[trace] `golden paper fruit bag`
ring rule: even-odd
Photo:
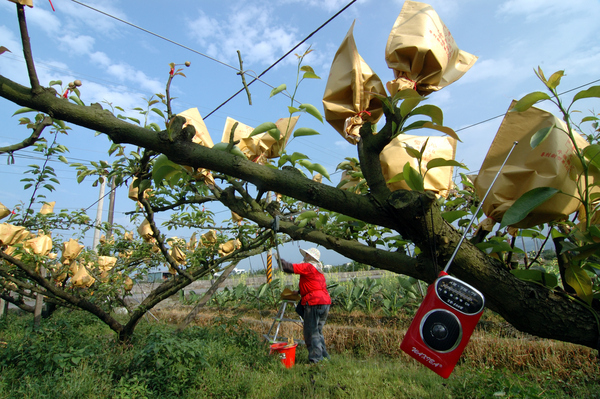
[[[217,234],[215,230],[209,230],[208,232],[202,235],[201,236],[201,244],[206,247],[213,245],[217,242]]]
[[[84,265],[80,265],[80,266],[75,274],[71,279],[72,284],[77,287],[89,287],[96,281],[89,273]]]
[[[563,121],[547,111],[533,107],[523,112],[507,112],[479,171],[475,184],[476,192],[480,198],[484,196],[515,141],[519,142],[507,162],[482,207],[487,216],[499,223],[508,208],[526,192],[539,187],[553,187],[561,190],[564,194],[558,193],[533,211],[514,227],[525,228],[564,218],[577,210],[580,204],[579,200],[570,196],[577,196],[577,178],[581,172],[581,166],[576,158],[573,145],[566,133],[566,127]],[[545,140],[533,150],[530,145],[530,139],[539,129],[555,126]],[[578,147],[583,148],[589,144],[579,135],[575,134]],[[513,101],[509,109],[513,107],[516,101]]]
[[[214,145],[207,128],[199,112],[198,108],[191,108],[189,109],[178,114],[178,115],[186,118],[186,122],[183,127],[184,127],[190,124],[194,127],[196,131],[195,135],[192,139],[192,142],[196,143],[209,148],[212,148]]]
[[[64,264],[66,264],[77,258],[82,251],[85,245],[79,244],[75,239],[69,239],[69,241],[63,243],[62,255],[60,261]]]
[[[415,89],[420,95],[426,95],[447,86],[457,80],[473,66],[478,58],[459,49],[449,30],[432,7],[427,4],[414,1],[405,1],[402,9],[394,24],[388,39],[385,52],[385,57],[388,67],[394,71],[395,80],[387,83],[388,92],[393,96],[397,92],[408,88]]]
[[[52,239],[47,235],[42,234],[34,238],[28,240],[24,243],[23,247],[26,249],[30,249],[34,254],[38,255],[47,256],[52,248]]]
[[[337,51],[332,63],[323,98],[325,117],[329,124],[349,142],[354,145],[360,140],[359,129],[366,122],[376,123],[383,114],[382,103],[373,93],[387,98],[386,91],[380,79],[372,70],[359,54],[353,36],[354,22]]]
[[[142,223],[138,228],[138,233],[146,242],[150,241],[153,237],[152,229],[149,222],[145,217]]]
[[[98,266],[100,271],[103,272],[107,272],[109,271],[116,265],[117,259],[116,257],[108,256],[99,256],[98,259]]]
[[[6,206],[1,203],[0,204],[0,220],[11,214],[11,212]]]
[[[388,181],[398,174],[403,172],[404,165],[409,162],[414,169],[418,171],[418,161],[409,155],[405,146],[408,145],[416,150],[420,151],[427,140],[421,163],[421,175],[425,174],[427,164],[431,159],[440,158],[447,160],[454,160],[456,151],[457,140],[448,136],[417,136],[402,134],[392,140],[384,149],[380,154],[380,159],[383,175],[386,181]],[[434,168],[428,171],[425,177],[424,184],[425,190],[432,191],[443,197],[447,197],[450,189],[452,188],[452,179],[453,167],[447,166]],[[404,180],[388,184],[389,189],[393,191],[401,189],[410,189]]]
[[[173,246],[170,250],[169,253],[178,264],[184,264],[186,260],[186,256],[184,252],[177,246]]]
[[[16,226],[6,223],[2,223],[4,224],[0,224],[0,245],[14,245],[24,240],[29,236],[29,232],[22,226]]]
[[[53,210],[56,202],[54,200],[53,202],[45,203],[43,205],[40,211],[41,214],[45,215],[51,213],[53,213]]]
[[[222,256],[226,256],[230,254],[241,247],[241,242],[237,239],[233,240],[231,240],[219,245],[218,253]]]
[[[11,2],[25,6],[27,6],[31,8],[33,8],[33,0],[8,0]]]

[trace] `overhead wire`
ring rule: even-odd
[[[111,18],[163,40],[180,47],[234,70],[238,73],[243,73],[248,74],[248,71],[244,71],[240,69],[201,52],[144,28],[91,6],[76,0],[70,0],[73,2],[87,8]],[[245,86],[249,86],[257,80],[273,89],[275,87],[260,79],[260,78],[315,34],[358,0],[353,0],[344,7],[307,36],[262,72],[258,75],[253,77],[253,79]],[[227,99],[204,117],[205,120],[211,115],[246,89],[244,87]]]

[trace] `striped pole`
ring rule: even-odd
[[[272,255],[270,250],[269,253],[267,255],[267,272],[266,270],[267,283],[271,283],[272,279]]]

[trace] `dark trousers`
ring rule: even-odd
[[[326,349],[324,338],[322,332],[323,327],[326,322],[330,306],[331,305],[313,305],[315,306],[306,305],[304,309],[304,326],[303,330],[305,343],[309,353],[308,357],[310,363],[315,363],[320,361],[324,358],[329,358],[329,355]]]

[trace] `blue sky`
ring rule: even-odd
[[[219,2],[136,0],[86,0],[82,2],[212,57],[220,63],[170,43],[89,9],[71,0],[53,0],[54,13],[47,0],[34,0],[34,8],[26,11],[36,64],[41,83],[59,79],[66,83],[80,78],[82,99],[86,103],[107,101],[129,110],[144,105],[142,98],[164,90],[170,63],[192,62],[185,70],[186,78],[177,79],[173,86],[175,112],[196,106],[204,117],[242,87],[235,69],[239,67],[236,50],[241,50],[245,69],[259,73],[350,2],[334,0],[223,1]],[[512,100],[532,91],[543,90],[532,71],[540,65],[547,74],[563,69],[567,72],[560,89],[564,91],[600,79],[599,23],[600,3],[596,0],[573,0],[567,4],[558,0],[438,0],[429,2],[450,30],[460,49],[480,57],[474,66],[457,82],[429,96],[429,102],[443,108],[446,125],[457,130],[462,142],[458,144],[456,159],[476,173],[503,118],[479,123],[504,113]],[[354,34],[359,53],[384,82],[392,79],[392,72],[385,63],[384,50],[391,29],[404,1],[384,0],[358,0],[296,50],[299,54],[310,45],[314,51],[305,59],[323,79],[304,81],[297,95],[299,102],[313,104],[322,110],[321,101],[333,55],[355,19]],[[251,126],[285,117],[290,100],[280,95],[269,98],[270,87],[258,81],[251,86],[253,105],[249,106],[244,92],[205,120],[213,141],[219,142],[227,116]],[[306,115],[299,120],[297,127],[309,127],[321,131],[321,136],[303,137],[293,140],[287,150],[308,154],[312,161],[324,165],[332,175],[333,184],[337,184],[340,174],[332,174],[344,157],[356,156],[356,149],[327,124]],[[27,85],[14,3],[0,0],[0,44],[12,51],[0,55],[0,74]],[[74,171],[63,164],[55,164],[61,186],[48,199],[57,201],[57,208],[86,208],[97,199],[99,189],[91,187],[91,182],[76,184]],[[75,128],[63,142],[71,151],[67,158],[81,160],[108,160],[108,140],[84,129]],[[31,160],[17,157],[13,166],[0,159],[0,202],[10,207],[29,198],[19,181]],[[29,134],[12,115],[19,107],[0,99],[0,146],[16,143]],[[291,87],[295,81],[296,56],[291,55],[261,78],[274,87],[284,83]],[[123,213],[134,207],[124,188],[117,193],[116,222],[127,225],[129,220]],[[333,253],[324,253],[323,261],[338,264],[341,258]],[[594,105],[582,102],[580,108],[585,116]],[[541,106],[555,113],[551,104]],[[229,212],[217,214],[226,220]],[[95,217],[95,206],[88,213]]]

